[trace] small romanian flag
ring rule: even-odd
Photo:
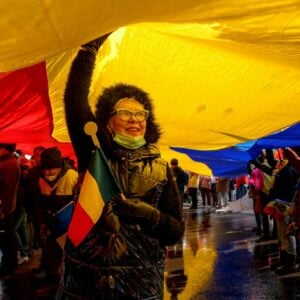
[[[68,237],[76,247],[81,243],[101,216],[105,204],[114,196],[121,193],[121,189],[112,173],[105,156],[101,148],[97,148],[93,154],[88,168],[84,176],[77,204],[76,204],[72,218],[68,230]]]

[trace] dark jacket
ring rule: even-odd
[[[188,176],[186,172],[180,167],[179,167],[172,169],[174,176],[176,179],[177,186],[179,191],[182,193],[184,192],[184,187],[187,185],[188,181]]]
[[[46,180],[41,172],[38,178],[38,193],[37,198],[35,203],[35,211],[37,223],[40,225],[43,224],[48,224],[51,219],[51,215],[55,213],[65,206],[71,201],[73,200],[74,193],[77,182],[78,176],[77,172],[65,163],[59,175],[55,181],[49,182]]]
[[[5,154],[0,157],[0,197],[2,208],[4,215],[12,214],[15,209],[16,205],[17,194],[19,178],[20,173],[17,159],[11,154]]]
[[[109,145],[102,145],[113,173],[117,178],[128,200],[138,199],[154,206],[160,210],[160,219],[158,225],[152,230],[143,228],[137,224],[118,218],[117,212],[112,208],[110,202],[105,208],[105,212],[82,243],[76,249],[68,239],[65,250],[64,273],[58,293],[58,299],[73,299],[77,297],[84,299],[122,299],[163,299],[163,276],[166,245],[174,244],[182,237],[184,230],[184,224],[182,220],[181,201],[174,181],[166,161],[161,158],[158,148],[152,143],[148,143],[144,146],[135,150],[127,150],[115,144]],[[83,133],[83,126],[88,121],[95,120],[87,103],[88,89],[94,64],[95,58],[86,52],[81,51],[73,63],[65,95],[65,105],[68,128],[77,157],[80,171],[84,171],[87,167],[94,147],[90,138]]]
[[[83,243],[76,248],[67,240],[65,259],[65,271],[63,281],[64,290],[75,295],[89,299],[107,299],[109,293],[119,293],[135,299],[146,299],[150,297],[154,299],[163,299],[163,276],[165,253],[165,246],[176,242],[181,236],[183,232],[182,216],[179,203],[172,201],[178,197],[173,181],[168,179],[170,175],[168,171],[166,162],[160,158],[155,146],[151,145],[134,151],[116,151],[116,156],[109,160],[113,171],[118,170],[117,176],[128,199],[140,199],[159,208],[161,212],[161,220],[158,226],[152,231],[145,230],[138,225],[129,223],[120,219],[120,229],[113,233],[104,224],[101,218]],[[113,246],[114,240],[112,236],[119,238],[125,243],[126,252],[119,258],[119,244]],[[114,287],[111,291],[105,283],[99,284],[101,280],[108,280],[110,274],[114,281]],[[117,239],[116,243],[121,243]]]
[[[276,165],[275,163],[271,166],[266,164],[262,164],[257,161],[254,161],[254,165],[265,173],[274,177],[274,182],[272,187],[270,190],[269,199],[271,200],[278,199],[289,202],[291,201],[294,195],[296,188],[296,184],[298,179],[298,175],[296,171],[290,164],[287,160],[276,160]]]

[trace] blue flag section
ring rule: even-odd
[[[297,124],[265,137],[259,139],[238,144],[230,148],[218,150],[206,151],[183,148],[175,147],[171,147],[171,149],[188,155],[193,160],[207,164],[212,170],[214,176],[227,177],[236,177],[247,174],[247,164],[249,160],[255,159],[262,149],[269,149],[273,148],[275,149],[287,147],[300,147],[300,125],[298,122]]]

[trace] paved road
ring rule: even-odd
[[[259,242],[252,229],[255,225],[253,215],[240,213],[213,213],[209,215],[203,213],[202,209],[194,210],[185,209],[186,231],[182,245],[178,245],[171,250],[166,263],[166,273],[165,299],[197,299],[220,300],[243,299],[264,300],[281,299],[285,300],[300,299],[300,273],[293,274],[294,278],[279,278],[274,271],[270,269],[269,264],[270,258],[277,252],[278,246],[277,241]]]
[[[254,226],[254,216],[250,214],[236,213],[217,213],[205,214],[202,209],[192,210],[185,208],[186,231],[183,241],[174,247],[169,248],[165,272],[165,295],[164,300],[186,300],[190,299],[209,300],[233,300],[237,299],[262,300],[284,299],[289,300],[300,299],[300,278],[298,273],[295,278],[283,279],[278,277],[268,266],[268,261],[272,254],[277,252],[277,241],[258,242],[255,234],[251,231]],[[28,263],[23,264],[17,271],[15,276],[9,280],[0,280],[0,291],[1,299],[31,300],[36,299],[52,299],[48,297],[42,297],[40,292],[31,288],[29,273],[32,267],[37,267],[40,251],[36,251],[33,259]]]

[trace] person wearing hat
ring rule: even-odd
[[[59,275],[62,260],[63,250],[56,240],[59,236],[57,230],[54,226],[57,221],[54,217],[57,213],[72,203],[74,192],[78,177],[78,172],[67,165],[64,161],[61,155],[61,151],[55,147],[50,148],[46,148],[41,154],[40,174],[38,180],[39,193],[36,199],[35,204],[36,219],[40,227],[41,240],[43,240],[42,247],[42,254],[40,267],[34,274],[33,278],[36,282],[41,281],[58,283],[60,275]]]
[[[1,275],[12,275],[17,267],[17,245],[15,231],[15,225],[13,213],[15,211],[20,172],[18,162],[13,153],[17,145],[13,144],[9,144],[1,143],[0,146],[0,226],[3,231],[0,238],[0,245],[2,253],[1,271]]]
[[[136,86],[120,83],[104,89],[97,102],[95,115],[88,106],[88,94],[97,52],[107,35],[83,46],[72,64],[65,93],[65,113],[69,132],[78,161],[79,172],[84,172],[87,168],[95,147],[91,138],[84,133],[84,125],[89,121],[94,121],[98,126],[97,136],[112,172],[120,184],[125,197],[115,197],[105,205],[102,215],[82,242],[75,246],[70,239],[66,240],[63,271],[57,299],[163,299],[164,260],[166,253],[166,246],[177,243],[183,235],[184,227],[180,197],[167,162],[161,158],[157,143],[161,130],[156,122],[150,97],[146,92]]]

